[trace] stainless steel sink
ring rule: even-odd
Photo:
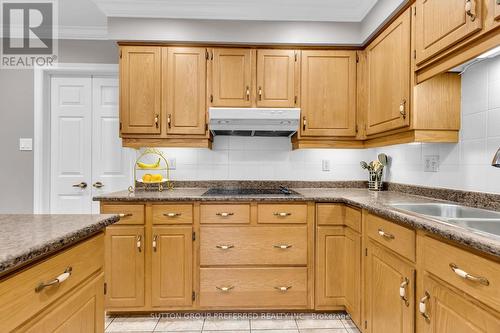
[[[500,237],[500,212],[445,203],[402,203],[398,204],[391,204],[390,206],[396,209],[440,220],[448,224],[458,226],[475,232],[484,233]]]

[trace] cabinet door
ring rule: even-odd
[[[296,101],[295,86],[295,73],[296,51],[292,50],[257,50],[257,107],[293,107]]]
[[[212,85],[212,92],[213,96],[212,106],[217,106],[248,107],[252,106],[252,60],[252,55],[254,51],[247,49],[221,49],[217,48],[213,50]]]
[[[493,1],[494,11],[494,19],[498,21],[500,20],[500,1],[498,0],[490,0]]]
[[[339,226],[335,227],[317,227],[316,274],[316,307],[319,309],[344,305],[344,298],[346,287],[346,283],[345,279],[347,258],[346,257],[346,245],[343,228],[344,227]]]
[[[440,282],[427,272],[423,272],[423,290],[419,290],[419,295],[421,302],[424,306],[419,306],[420,310],[426,310],[424,312],[428,319],[424,318],[422,311],[418,316],[417,332],[426,333],[461,333],[482,332],[486,333],[500,332],[500,318],[498,313],[481,306],[475,301],[473,301],[447,287],[444,283]],[[426,291],[429,297],[424,298]]]
[[[193,287],[192,283],[193,269],[193,252],[192,227],[167,227],[153,227],[152,278],[152,306],[190,306],[192,303],[192,297]]]
[[[356,55],[354,51],[302,51],[301,78],[301,97],[302,119],[301,136],[356,136]]]
[[[113,226],[107,228],[105,234],[105,276],[107,285],[106,302],[106,306],[109,308],[137,307],[144,306],[144,237],[144,227],[126,226]]]
[[[345,286],[345,306],[353,321],[361,328],[361,296],[360,292],[361,282],[361,238],[360,234],[354,231],[349,228],[345,228],[345,253],[346,257],[345,278],[346,283]]]
[[[55,306],[49,309],[33,319],[33,325],[28,324],[28,328],[19,330],[31,333],[47,332],[68,333],[99,333],[104,332],[104,315],[103,288],[104,278],[102,273],[90,281],[80,285],[76,291],[69,296],[58,301]]]
[[[413,318],[414,314],[414,268],[385,249],[376,245],[368,240],[367,256],[365,264],[365,308],[366,332],[375,333],[381,332],[388,333],[409,333],[414,331],[414,322]],[[400,297],[400,288],[404,289],[406,294],[407,302]]]
[[[458,42],[482,28],[482,0],[417,0],[416,5],[416,40],[417,64],[419,64],[441,51]]]
[[[161,60],[160,47],[130,46],[125,46],[121,48],[120,65],[120,100],[121,134],[157,134],[161,133],[160,120],[161,96]]]
[[[379,36],[367,47],[368,85],[367,134],[375,134],[407,126],[409,125],[410,91],[411,84],[410,79],[411,61],[410,30],[411,8],[399,17]]]
[[[164,89],[166,90],[166,100],[163,101],[166,105],[167,123],[167,134],[184,134],[201,135],[205,134],[206,122],[206,48],[192,48],[170,47],[162,49],[163,67],[167,69],[163,71],[165,79]]]

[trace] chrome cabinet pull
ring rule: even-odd
[[[164,216],[169,217],[178,217],[182,215],[181,213],[177,213],[171,212],[172,213],[167,213],[163,214]]]
[[[223,292],[228,292],[233,289],[234,289],[234,286],[221,286],[223,287],[216,286],[216,289]]]
[[[235,214],[231,212],[219,212],[215,214],[218,216],[225,217],[232,216]]]
[[[249,86],[246,86],[246,100],[249,101],[250,99],[250,90]]]
[[[291,213],[287,212],[274,212],[273,214],[274,216],[285,217],[292,215]]]
[[[276,248],[283,249],[287,249],[292,247],[292,245],[286,244],[274,244],[273,247]]]
[[[302,128],[304,132],[306,129],[307,124],[306,117],[306,116],[303,116]]]
[[[156,129],[157,128],[159,128],[159,116],[160,115],[156,114],[154,120]]]
[[[122,213],[118,214],[120,218],[130,217],[134,214],[128,213]]]
[[[406,119],[406,99],[403,99],[400,104],[399,109],[400,115],[404,118],[402,119]]]
[[[262,98],[262,87],[259,86],[258,91],[259,99],[261,102]]]
[[[71,267],[67,267],[63,273],[59,275],[54,279],[48,282],[42,282],[35,288],[35,292],[37,293],[41,292],[44,288],[55,285],[58,285],[68,279],[71,275],[72,271],[72,267],[70,266]]]
[[[427,302],[430,298],[430,294],[426,291],[423,298],[420,299],[419,306],[419,310],[420,314],[424,317],[427,322],[430,322],[430,317],[427,313],[427,309],[426,304]]]
[[[395,236],[391,234],[386,232],[381,228],[378,229],[378,234],[382,237],[383,237],[389,240],[395,239]]]
[[[102,182],[98,181],[99,182],[95,182],[93,185],[93,187],[97,188],[101,188],[105,186],[104,185]]]
[[[157,250],[157,237],[159,236],[155,235],[154,234],[152,243],[153,251],[156,252]]]
[[[409,301],[407,296],[406,293],[407,286],[408,286],[410,281],[409,280],[407,277],[405,277],[400,285],[399,290],[400,298],[404,301],[406,306],[408,307],[409,305]]]
[[[229,249],[234,248],[234,245],[228,244],[230,245],[216,245],[216,248],[224,250],[228,250]]]
[[[450,263],[449,265],[453,272],[462,278],[466,280],[468,280],[479,283],[485,286],[489,286],[489,281],[487,278],[479,276],[475,276],[466,272],[458,267],[455,263]]]
[[[474,22],[476,18],[476,4],[474,0],[466,0],[465,5],[465,11],[468,17],[469,16],[471,20],[471,22]],[[498,5],[498,2],[497,3]]]
[[[85,182],[80,182],[79,184],[75,184],[71,186],[73,187],[77,187],[81,189],[85,189],[87,187],[87,183]]]
[[[139,252],[142,252],[142,236],[140,235],[137,236],[136,246]]]
[[[291,290],[292,286],[277,286],[273,288],[282,292],[287,292],[290,288]]]

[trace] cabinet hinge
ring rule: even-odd
[[[206,60],[209,60],[209,53],[207,49],[206,52]]]
[[[196,233],[194,232],[192,232],[192,240],[195,241],[196,239]]]
[[[297,62],[298,58],[297,52],[295,52],[294,57],[294,61]]]
[[[122,59],[122,51],[120,49],[120,53],[119,58]]]
[[[104,286],[104,295],[108,294],[107,293],[107,284],[105,281]]]
[[[208,124],[205,124],[205,131],[208,131]]]
[[[369,249],[365,248],[365,256],[368,256],[368,250]]]
[[[195,301],[196,299],[196,294],[193,290],[192,295],[192,301]]]
[[[122,129],[122,121],[121,123],[120,121],[119,126],[120,132]]]
[[[416,51],[415,49],[413,52],[413,56],[415,60],[417,56]]]
[[[356,125],[355,128],[356,133],[358,133],[359,132],[358,125]]]
[[[356,63],[359,63],[359,55],[360,54],[356,53]]]
[[[213,103],[213,96],[211,93],[210,98],[210,102]]]
[[[417,10],[416,7],[412,8],[414,9],[414,16],[418,15],[417,14]]]
[[[294,96],[294,103],[296,106],[298,99],[298,97],[296,96]]]
[[[365,320],[364,324],[364,328],[367,329],[367,321]]]

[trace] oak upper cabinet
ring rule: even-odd
[[[414,332],[414,281],[415,271],[413,267],[386,249],[381,246],[377,245],[372,241],[368,239],[367,250],[367,254],[365,262],[365,317],[366,333],[374,333],[378,332],[391,333],[407,333]]]
[[[228,106],[237,107],[248,107],[252,106],[252,102],[253,96],[251,91],[252,87],[252,71],[255,51],[250,49],[226,48],[215,48],[212,52],[212,89],[211,106],[224,107]]]
[[[152,285],[151,301],[153,307],[183,307],[192,305],[193,281],[193,247],[192,226],[153,226],[152,231],[152,275],[151,273]]]
[[[472,34],[482,29],[482,4],[483,0],[416,0],[416,50],[417,64],[421,63]]]
[[[161,110],[161,47],[137,46],[122,46],[120,52],[120,112],[121,134],[160,134],[161,130],[160,122]]]
[[[205,134],[206,128],[206,48],[184,47],[169,47],[162,49],[163,83],[164,94],[164,106],[166,110],[167,134],[184,134],[201,135]]]
[[[458,293],[450,288],[438,279],[435,278],[430,274],[423,272],[423,291],[419,296],[419,308],[420,312],[417,319],[417,332],[422,333],[434,333],[483,332],[487,333],[500,332],[500,317],[496,314],[469,298],[464,297],[462,293]]]
[[[302,117],[301,136],[356,136],[356,51],[316,51],[308,50],[302,51],[301,78],[301,101]]]
[[[400,16],[367,47],[367,64],[368,84],[367,93],[368,105],[366,119],[366,129],[367,135],[375,134],[408,126],[410,122],[409,108],[411,104],[410,98],[411,80],[410,76],[411,68],[411,8]]]
[[[138,307],[144,306],[144,280],[145,261],[144,250],[144,226],[113,226],[107,228],[105,234],[105,276],[107,288],[106,297],[106,307],[109,309],[117,308]]]
[[[258,49],[257,54],[257,101],[256,103],[258,107],[292,107],[296,105],[297,99],[295,74],[296,72],[296,63],[298,59],[297,51],[291,50],[282,50],[274,49],[264,50]]]

